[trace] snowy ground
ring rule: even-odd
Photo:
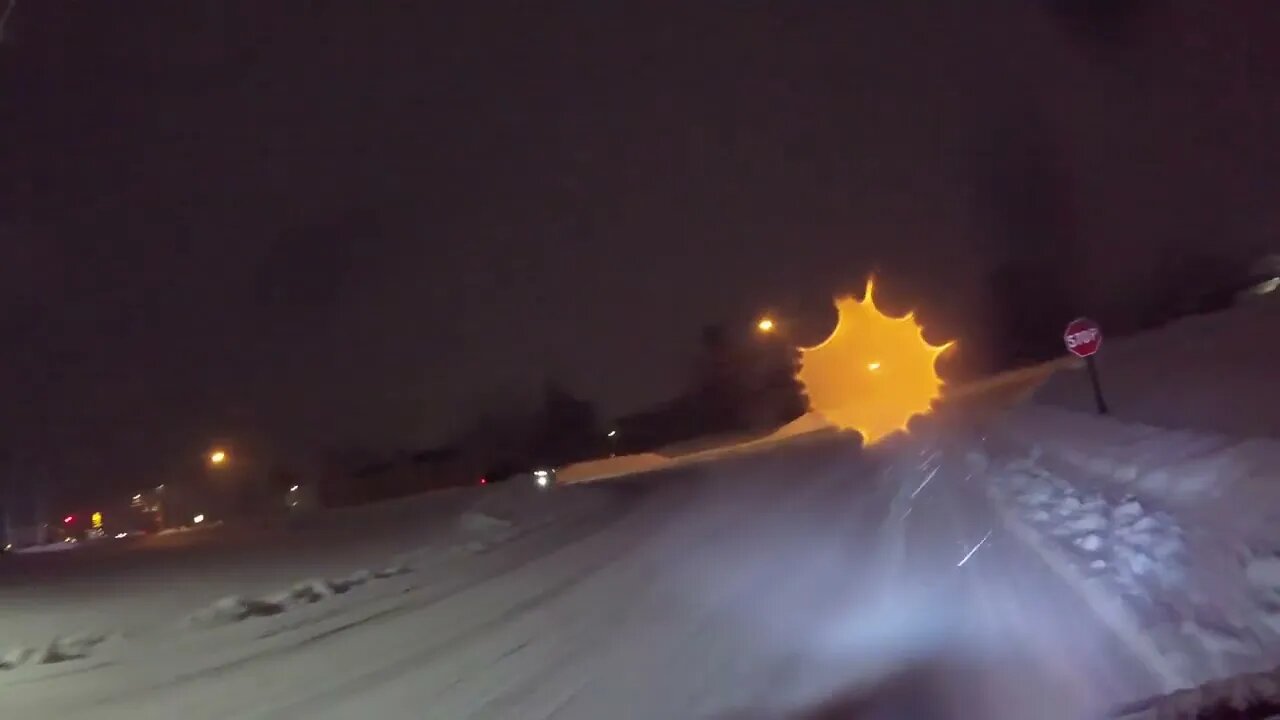
[[[1196,386],[1183,403],[1229,408],[1235,383],[1204,391],[1204,362],[1189,362],[1126,397],[1117,419],[1067,410],[1079,372],[1058,372],[1035,396],[1040,402],[1008,411],[1056,369],[1045,365],[956,392],[932,419],[868,452],[805,419],[775,436],[659,459],[616,459],[562,473],[562,480],[612,479],[539,491],[528,484],[461,491],[303,519],[283,530],[234,528],[5,559],[0,565],[0,669],[0,717],[93,715],[98,718],[726,718],[910,717],[915,718],[1098,718],[1124,707],[1148,712],[1133,717],[1193,717],[1206,702],[1242,706],[1255,694],[1280,693],[1280,677],[1270,672],[1186,693],[1173,701],[1183,714],[1156,714],[1142,699],[1280,663],[1280,454],[1265,410],[1248,403],[1242,417],[1167,404],[1167,387]],[[1118,345],[1107,375],[1145,382],[1140,354],[1122,348],[1179,345],[1177,331]],[[1247,341],[1243,323],[1271,317],[1260,307],[1218,318],[1234,330],[1216,333],[1200,319],[1176,327]],[[1136,424],[1137,415],[1167,412],[1165,427]],[[1259,361],[1246,351],[1229,350],[1220,357]],[[1269,384],[1249,397],[1266,400]]]
[[[595,513],[597,500],[592,493],[552,503],[545,493],[530,486],[496,485],[492,487],[444,491],[396,502],[294,517],[275,527],[217,527],[195,532],[81,543],[68,552],[8,555],[0,559],[0,654],[43,648],[58,637],[77,636],[123,638],[127,640],[162,635],[188,621],[188,615],[225,597],[265,598],[301,582],[349,578],[363,570],[373,572],[395,566],[417,567],[459,550],[530,531],[561,517],[569,519]]]
[[[1280,708],[1280,570],[1280,384],[1274,328],[1280,324],[1280,299],[1265,296],[1223,313],[1185,318],[1153,332],[1105,345],[1100,362],[1112,415],[1097,416],[1084,373],[1063,369],[1036,390],[1032,402],[987,424],[976,463],[989,479],[989,492],[1011,526],[1052,565],[1147,658],[1146,664],[1187,686],[1225,679],[1178,699],[1190,703],[1216,696],[1225,704],[1243,707],[1258,697],[1270,699],[1272,712]]]
[[[1151,661],[1188,686],[1241,673],[1262,671],[1280,664],[1280,494],[1280,443],[1262,439],[1243,440],[1141,426],[1032,406],[1018,410],[988,434],[983,461],[994,498],[1046,554],[1053,555],[1080,587],[1142,642]]]
[[[1034,549],[1009,531],[970,464],[971,445],[939,429],[864,454],[847,439],[777,446],[758,453],[627,480],[555,489],[534,528],[520,518],[494,524],[458,504],[436,515],[456,520],[404,574],[365,579],[342,594],[319,597],[308,586],[283,594],[308,577],[341,579],[370,562],[341,559],[293,572],[277,565],[276,581],[239,595],[281,604],[279,613],[205,624],[157,622],[153,630],[110,637],[81,658],[43,665],[32,660],[0,675],[0,710],[4,716],[93,714],[97,718],[350,717],[411,718],[703,718],[792,717],[793,709],[847,692],[863,703],[887,703],[913,717],[1060,718],[1096,717],[1105,707],[1171,689]],[[864,696],[859,689],[902,671],[910,679],[911,693]],[[129,591],[127,580],[105,573],[98,577],[103,596]],[[457,534],[468,528],[489,538],[471,547]],[[209,606],[226,592],[211,592],[187,613]],[[174,580],[206,574],[168,568]]]

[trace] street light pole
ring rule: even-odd
[[[165,512],[165,493],[166,485],[162,483],[156,487],[156,506],[157,510],[156,515],[156,522],[160,529],[166,529]]]

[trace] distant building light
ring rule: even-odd
[[[300,489],[300,485],[294,484],[289,490],[289,492],[296,492]]]
[[[202,514],[196,514],[193,518],[193,524],[199,524],[205,520],[205,516]]]

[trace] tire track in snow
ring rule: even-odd
[[[251,715],[256,716],[265,710],[272,717],[314,717],[333,711],[334,706],[350,698],[369,698],[371,689],[392,685],[408,673],[421,672],[459,648],[464,648],[581,585],[610,565],[623,550],[607,541],[608,537],[636,538],[636,533],[628,530],[634,523],[647,524],[650,507],[643,505],[632,509],[600,531],[503,573],[434,605],[414,608],[395,615],[401,620],[421,614],[427,623],[438,620],[434,614],[451,610],[466,627],[424,647],[407,646],[398,654],[372,653],[377,659],[373,669],[345,677],[341,682],[308,693],[303,697],[281,697],[265,708],[260,702]],[[537,590],[512,602],[504,592],[506,585],[533,585]],[[468,612],[492,602],[496,597],[504,600],[497,612]],[[549,582],[540,572],[550,574],[554,579]],[[536,583],[523,582],[529,577],[538,578]],[[363,634],[354,638],[357,643],[367,635]],[[379,695],[380,704],[388,700]]]
[[[807,541],[788,536],[797,518],[806,516],[805,510],[829,510],[829,489],[822,481],[805,483],[802,493],[789,489],[777,503],[758,503],[768,514],[736,513],[722,518],[716,533],[693,546],[697,550],[679,556],[679,572],[669,571],[647,587],[630,576],[632,568],[618,567],[623,581],[612,613],[601,613],[578,629],[573,638],[555,645],[540,661],[541,671],[480,706],[445,706],[455,714],[497,719],[627,717],[625,698],[639,690],[646,698],[642,717],[687,717],[700,697],[704,702],[710,694],[722,698],[729,689],[722,669],[736,657],[757,674],[770,669],[769,657],[756,651],[725,656],[711,649],[718,640],[734,646],[744,643],[743,635],[760,634],[744,615],[744,602],[758,610],[775,606],[807,581],[839,580],[808,571],[822,562]],[[723,578],[707,584],[696,602],[672,605],[671,598],[680,596],[681,575],[714,565]],[[760,546],[746,553],[735,539],[742,537],[744,522],[759,518],[750,531]],[[798,553],[785,551],[779,539],[792,541]],[[789,488],[785,478],[770,481],[784,489]],[[662,547],[654,555],[670,564]],[[828,467],[822,475],[834,475],[839,470]],[[662,619],[676,622],[656,626]],[[644,689],[634,686],[639,679]]]
[[[543,558],[559,553],[604,532],[634,513],[637,507],[623,504],[619,513],[616,506],[610,506],[603,518],[594,519],[588,530],[556,523],[546,527],[546,532],[526,536],[520,541],[478,558],[477,562],[488,560],[494,565],[485,572],[460,574],[457,581],[408,588],[397,594],[371,598],[351,618],[349,613],[296,628],[303,636],[279,635],[267,638],[248,638],[224,652],[230,659],[179,675],[166,674],[163,654],[141,658],[139,663],[120,663],[107,671],[119,671],[96,679],[96,684],[68,689],[53,682],[40,694],[22,698],[33,708],[47,710],[91,707],[102,714],[117,711],[132,718],[154,717],[167,719],[177,713],[163,708],[182,708],[182,717],[225,717],[253,696],[253,692],[219,692],[221,685],[241,683],[253,672],[268,679],[302,658],[349,634],[348,630],[370,630],[400,617],[449,603],[453,598],[477,590]],[[200,652],[200,638],[188,639],[188,650]],[[197,695],[208,700],[185,700],[186,694]],[[634,490],[622,488],[629,496]],[[417,594],[408,600],[406,594]]]

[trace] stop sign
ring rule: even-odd
[[[1071,321],[1067,326],[1064,332],[1064,341],[1067,348],[1071,353],[1083,358],[1095,354],[1100,348],[1102,341],[1102,333],[1098,324],[1093,320],[1081,317]]]

